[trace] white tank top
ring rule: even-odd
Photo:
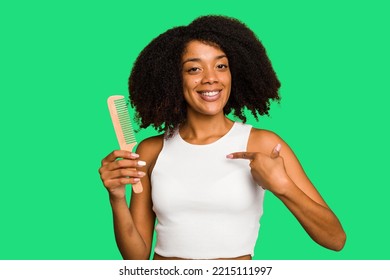
[[[264,190],[256,184],[252,178],[248,160],[238,159],[227,159],[226,155],[233,152],[246,151],[251,126],[235,122],[230,131],[221,138],[211,144],[201,145],[190,144],[182,139],[178,132],[171,138],[164,140],[163,147],[159,155],[151,176],[153,209],[156,214],[158,222],[156,226],[157,238],[155,252],[162,256],[196,259],[232,258],[248,254],[253,255],[260,225],[259,221],[263,211]]]

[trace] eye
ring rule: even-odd
[[[226,64],[218,64],[217,67],[217,69],[222,69],[220,70],[224,69],[227,69],[228,67],[228,65]]]
[[[196,73],[200,71],[201,69],[197,67],[192,67],[186,70],[188,71],[186,72],[191,73]]]

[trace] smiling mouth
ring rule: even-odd
[[[218,90],[214,91],[205,91],[197,92],[203,96],[211,97],[215,96],[220,93],[221,90]]]

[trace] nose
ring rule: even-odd
[[[212,84],[218,81],[218,77],[216,71],[213,69],[206,69],[208,70],[204,70],[202,79],[202,83],[207,84],[205,83]]]

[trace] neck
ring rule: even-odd
[[[213,116],[205,116],[205,115],[193,117],[188,113],[187,120],[181,127],[179,131],[182,138],[186,141],[193,144],[208,144],[213,142],[217,140],[223,136],[231,129],[233,125],[233,121],[229,120],[223,113]]]

